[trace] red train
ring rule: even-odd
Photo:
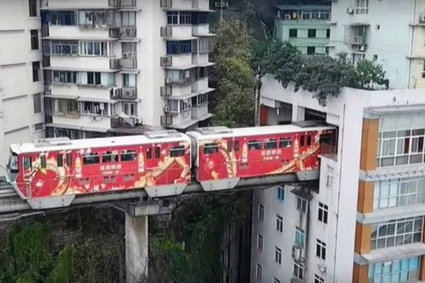
[[[144,188],[150,197],[157,197],[181,194],[193,178],[202,185],[204,190],[220,190],[234,188],[240,179],[277,174],[296,173],[300,180],[318,179],[319,157],[322,142],[335,143],[336,131],[334,127],[301,127],[293,125],[263,127],[230,129],[223,127],[202,128],[185,134],[174,131],[149,132],[144,135],[77,140],[61,138],[40,140],[33,143],[14,144],[10,146],[11,154],[8,167],[10,181],[20,196],[28,201],[34,209],[69,206],[77,194],[85,194]]]

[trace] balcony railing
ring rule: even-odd
[[[113,116],[115,117],[111,117],[111,128],[133,128],[137,126],[140,126],[142,123],[138,118],[132,117],[125,118],[117,116]]]
[[[123,39],[130,38],[136,38],[137,36],[137,31],[136,27],[121,27],[117,28],[110,28],[109,32],[109,36],[112,38],[119,38]]]
[[[136,88],[118,88],[111,91],[111,99],[120,100],[133,100],[137,99],[137,92]]]
[[[123,58],[119,59],[119,64],[121,69],[137,69],[137,59],[135,58],[130,57],[128,58]]]

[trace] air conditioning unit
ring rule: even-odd
[[[296,245],[292,246],[292,257],[296,262],[300,262],[302,258],[302,248],[299,246]]]
[[[134,34],[134,29],[132,28],[122,28],[120,31],[121,36],[130,37],[136,36]]]
[[[168,67],[172,65],[172,57],[161,57],[160,61],[160,65],[163,67]]]
[[[346,11],[348,15],[349,14],[351,15],[354,14],[354,8],[350,7],[347,7]]]
[[[422,14],[419,19],[420,24],[421,23],[425,23],[425,14]]]
[[[124,98],[128,99],[132,99],[136,98],[133,96],[135,96],[133,90],[129,89],[125,89],[127,90],[124,90],[123,95]]]

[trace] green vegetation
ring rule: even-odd
[[[341,87],[349,87],[367,89],[373,89],[377,87],[384,86],[388,87],[388,80],[385,79],[385,72],[381,65],[376,64],[372,61],[366,60],[361,61],[355,66],[349,63],[345,54],[341,54],[338,58],[334,58],[327,56],[313,56],[303,55],[294,47],[287,42],[283,43],[273,40],[265,42],[260,42],[256,47],[253,61],[253,65],[259,68],[259,76],[261,77],[267,73],[271,74],[286,88],[289,83],[293,83],[296,91],[303,89],[314,93],[313,97],[316,97],[321,105],[326,105],[329,96],[338,96]]]

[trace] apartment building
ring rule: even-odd
[[[9,144],[19,142],[30,141],[35,138],[44,137],[43,93],[43,80],[41,68],[42,64],[41,41],[40,42],[41,33],[40,12],[36,2],[32,0],[2,0],[0,12],[0,167],[4,168],[8,159]],[[4,175],[2,171],[0,168],[0,175]]]
[[[260,120],[262,125],[287,123],[312,119],[324,121],[338,129],[338,146],[328,145],[322,147],[320,178],[317,183],[297,184],[278,187],[254,192],[251,267],[251,282],[310,282],[314,283],[333,282],[425,282],[425,245],[424,241],[425,189],[424,141],[425,137],[425,95],[422,90],[385,90],[373,91],[344,88],[337,98],[329,98],[327,106],[321,107],[312,94],[301,90],[294,94],[292,85],[285,89],[271,76],[266,76],[263,81],[260,97]]]
[[[347,53],[350,60],[355,64],[364,58],[375,61],[383,66],[389,80],[391,88],[425,88],[425,52],[424,48],[425,34],[425,1],[421,0],[413,1],[404,1],[390,0],[386,1],[376,0],[346,0],[344,1],[332,1],[331,26],[329,49],[332,56],[341,53]]]
[[[208,67],[213,64],[209,62],[210,38],[214,35],[209,32],[207,16],[210,12],[208,0],[94,0],[90,1],[40,0],[41,11],[43,59],[47,137],[66,136],[73,138],[81,138],[120,134],[138,134],[148,129],[171,128],[183,130],[193,127],[213,116],[208,112],[208,96],[214,90],[208,87]]]
[[[329,54],[330,23],[329,25],[331,14],[331,4],[328,5],[276,5],[277,13],[275,21],[275,37],[281,41],[288,41],[299,49],[302,53],[311,55],[316,54]]]

